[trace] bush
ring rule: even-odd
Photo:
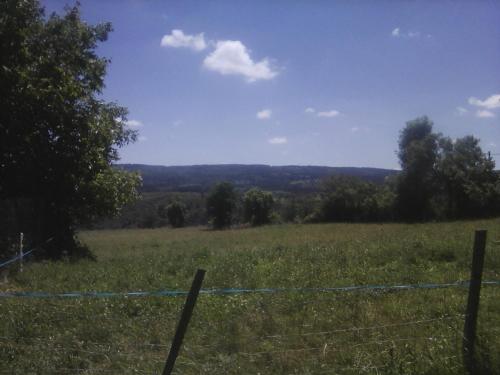
[[[256,226],[270,223],[271,221],[272,210],[274,203],[272,193],[263,191],[254,187],[253,189],[247,191],[244,197],[244,220],[249,223],[253,226]]]
[[[185,207],[182,203],[178,202],[173,202],[166,207],[166,213],[169,223],[175,228],[183,227],[185,223]]]

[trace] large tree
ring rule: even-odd
[[[210,221],[214,229],[221,229],[231,226],[233,219],[233,213],[236,206],[236,193],[232,184],[228,182],[220,182],[213,187],[207,198],[207,213]]]
[[[448,138],[441,138],[440,143],[440,152],[436,168],[436,172],[440,185],[444,212],[447,218],[460,218],[485,216],[497,213],[500,190],[500,180],[498,175],[495,171],[495,164],[492,158],[484,153],[479,145],[479,140],[471,135],[453,141]]]
[[[398,176],[396,202],[399,215],[402,219],[411,220],[422,220],[434,218],[445,219],[453,219],[471,217],[482,217],[498,213],[500,201],[500,177],[495,171],[495,164],[492,158],[481,150],[478,139],[472,136],[466,136],[453,141],[449,138],[432,132],[433,123],[426,117],[421,117],[409,122],[400,134],[398,154],[403,172]]]
[[[433,123],[425,116],[413,120],[406,123],[406,127],[401,131],[399,139],[399,150],[398,155],[402,171],[399,177],[397,188],[397,194],[396,205],[399,216],[405,220],[416,221],[428,219],[431,215],[431,209],[430,205],[431,199],[435,191],[435,166],[438,154],[439,146],[439,134],[433,133]]]
[[[48,18],[36,0],[5,0],[0,3],[0,198],[3,203],[27,202],[32,208],[34,220],[28,225],[23,223],[23,230],[29,231],[35,245],[53,237],[48,255],[57,258],[63,251],[70,252],[74,250],[74,231],[76,226],[99,216],[114,214],[135,196],[139,177],[113,168],[111,164],[119,158],[117,149],[136,139],[136,134],[125,126],[127,109],[103,100],[101,96],[108,60],[97,55],[96,50],[98,43],[105,41],[112,27],[107,23],[92,26],[82,21],[78,6],[65,9],[64,15],[51,14]]]

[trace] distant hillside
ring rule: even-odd
[[[316,189],[318,180],[330,175],[344,175],[355,176],[376,183],[382,183],[387,176],[395,174],[396,170],[373,168],[339,167],[309,166],[284,166],[250,165],[229,164],[217,165],[169,166],[156,166],[137,164],[120,164],[115,167],[130,171],[138,171],[143,179],[143,191],[147,192],[162,191],[184,191],[197,192],[209,190],[212,185],[219,181],[228,181],[232,183],[239,189],[246,189],[252,187],[259,187],[263,189],[275,191],[312,191]]]

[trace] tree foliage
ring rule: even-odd
[[[214,186],[207,197],[207,213],[208,217],[211,222],[214,229],[222,229],[230,226],[233,220],[233,213],[236,207],[236,193],[233,185],[228,182],[221,182]]]
[[[405,220],[424,220],[430,218],[430,202],[436,188],[435,184],[435,168],[438,152],[438,145],[439,135],[432,132],[433,124],[428,118],[424,116],[413,120],[406,123],[406,127],[401,131],[399,139],[399,150],[398,155],[402,169],[397,188],[397,195],[396,206],[399,216]]]
[[[159,208],[159,213],[161,217],[166,217],[171,226],[175,228],[179,228],[185,226],[185,217],[186,207],[180,201],[175,201],[166,206],[162,205]]]
[[[244,216],[244,220],[254,226],[255,226],[271,223],[271,217],[274,201],[272,193],[255,188],[253,188],[246,192],[243,200]]]
[[[442,210],[448,218],[461,218],[487,216],[498,213],[498,203],[500,195],[500,180],[498,174],[494,171],[495,164],[491,157],[483,153],[479,145],[479,140],[471,136],[466,136],[453,142],[448,137],[440,140],[441,151],[436,167],[437,179],[441,188],[440,194],[443,206]]]
[[[400,218],[406,220],[445,219],[454,219],[470,217],[483,217],[499,213],[500,181],[493,159],[482,151],[478,139],[470,135],[453,141],[449,138],[432,132],[432,123],[426,116],[409,122],[401,133],[399,143],[399,156],[402,169],[397,186],[397,207]]]
[[[125,126],[127,109],[101,99],[106,67],[109,61],[97,55],[96,50],[99,43],[106,40],[111,27],[107,22],[93,26],[81,21],[79,7],[66,8],[64,15],[52,14],[47,18],[36,0],[17,1],[9,0],[0,3],[0,104],[0,198],[5,201],[29,200],[34,210],[34,221],[24,225],[36,244],[54,236],[49,255],[57,257],[64,251],[71,252],[74,248],[74,231],[76,226],[101,216],[115,214],[122,206],[135,198],[139,176],[112,168],[112,163],[118,160],[118,149],[135,140],[137,134]]]
[[[384,186],[376,185],[351,176],[333,176],[324,180],[322,184],[321,202],[319,214],[320,221],[374,221],[390,219],[393,208],[394,194]]]

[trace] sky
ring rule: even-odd
[[[372,1],[244,0],[196,1],[80,0],[83,19],[90,24],[110,21],[114,29],[108,40],[98,47],[99,54],[110,59],[103,98],[129,108],[128,125],[140,132],[139,141],[120,150],[121,162],[161,165],[226,164],[312,165],[399,168],[396,152],[399,133],[407,121],[426,114],[434,123],[434,130],[455,139],[470,134],[479,137],[484,151],[500,154],[500,0],[464,1]],[[47,12],[61,12],[68,1],[42,0]],[[498,166],[500,155],[494,155]]]

